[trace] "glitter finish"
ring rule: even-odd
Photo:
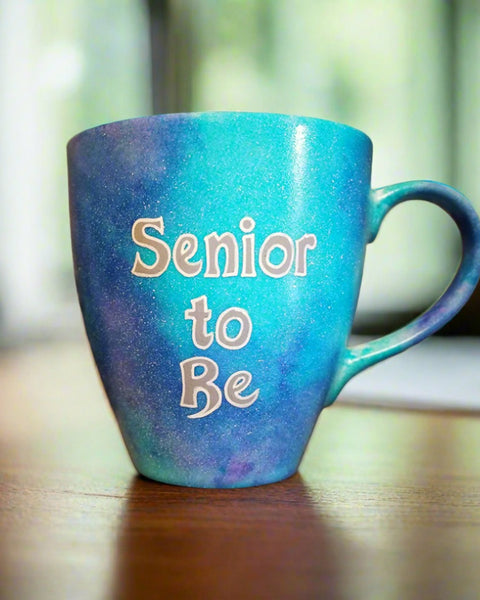
[[[148,477],[168,483],[204,487],[242,487],[278,481],[295,473],[322,408],[332,402],[347,380],[359,371],[416,343],[443,325],[464,304],[479,277],[480,223],[467,201],[451,188],[428,182],[412,182],[370,192],[371,142],[365,134],[349,127],[317,119],[253,113],[200,113],[148,117],[109,124],[85,131],[71,140],[68,146],[71,223],[77,287],[87,333],[101,377],[136,469]],[[451,214],[462,232],[466,256],[454,284],[435,308],[395,334],[359,348],[346,349],[359,291],[366,244],[372,241],[387,210],[412,196],[437,203]]]

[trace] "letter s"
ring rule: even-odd
[[[168,245],[157,237],[147,234],[146,229],[150,227],[156,230],[162,235],[164,234],[164,226],[163,217],[159,217],[154,219],[146,218],[137,219],[133,224],[131,233],[133,241],[139,246],[146,248],[154,252],[156,256],[155,262],[151,265],[146,264],[141,258],[137,250],[133,267],[131,271],[134,275],[141,277],[157,277],[164,273],[168,266],[171,256],[171,252]]]

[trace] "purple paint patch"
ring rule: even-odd
[[[234,456],[230,462],[229,462],[225,476],[225,479],[232,481],[239,481],[246,477],[250,473],[254,470],[254,464],[245,460],[235,457]]]

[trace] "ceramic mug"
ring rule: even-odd
[[[480,271],[480,222],[470,203],[456,190],[436,182],[416,181],[370,190],[372,144],[366,134],[347,126],[318,119],[274,114],[218,112],[151,116],[103,125],[78,134],[68,144],[71,227],[76,280],[84,322],[97,367],[136,470],[150,478],[172,484],[205,487],[243,487],[279,481],[295,473],[321,410],[332,403],[346,382],[358,372],[417,343],[440,328],[462,307],[475,287]],[[413,198],[429,201],[443,208],[456,222],[463,240],[463,259],[453,282],[439,301],[416,320],[386,337],[352,348],[347,346],[359,292],[366,245],[374,240],[384,215],[396,204]]]

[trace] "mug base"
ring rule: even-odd
[[[233,489],[263,486],[283,481],[293,476],[297,473],[298,467],[280,472],[266,474],[262,477],[257,475],[253,477],[246,477],[235,479],[221,475],[214,477],[206,477],[198,474],[178,476],[171,476],[157,472],[153,469],[140,469],[136,466],[138,472],[143,478],[164,484],[181,487],[208,489]]]

